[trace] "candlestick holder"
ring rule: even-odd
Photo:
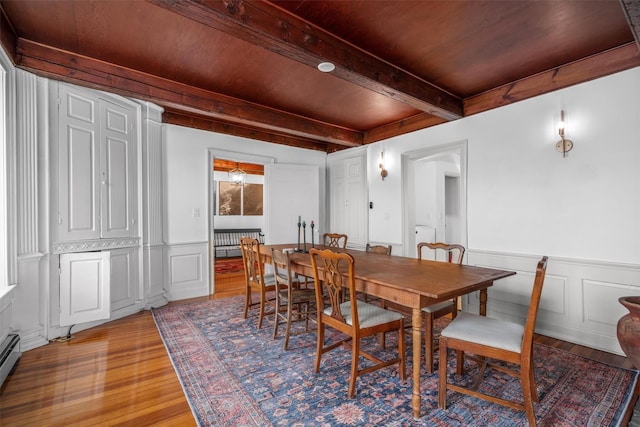
[[[307,253],[308,252],[306,246],[306,223],[304,220],[302,224],[303,232],[303,248],[302,252],[305,253]]]
[[[315,248],[314,243],[314,222],[312,221],[310,225],[311,229],[311,238],[312,248]]]
[[[298,232],[297,241],[297,245],[294,251],[297,252],[302,252],[301,248],[300,247],[300,240],[301,224],[300,219],[298,223],[297,222]]]

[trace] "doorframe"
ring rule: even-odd
[[[215,263],[214,232],[214,220],[215,200],[216,190],[214,184],[214,162],[215,158],[222,158],[239,162],[247,163],[262,164],[276,163],[276,157],[249,154],[242,152],[213,148],[207,148],[207,175],[208,179],[207,192],[207,217],[208,231],[207,235],[208,241],[207,267],[209,272],[209,295],[213,295],[215,290],[215,271],[212,264]],[[263,185],[267,185],[266,178]]]
[[[402,209],[403,235],[402,239],[403,251],[403,256],[410,256],[412,247],[409,245],[415,238],[415,165],[416,161],[440,156],[451,153],[459,155],[460,161],[460,192],[459,196],[460,208],[460,244],[466,247],[468,242],[467,207],[467,180],[468,140],[462,140],[431,147],[406,152],[401,155],[402,179]]]

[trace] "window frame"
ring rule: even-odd
[[[12,217],[9,209],[11,190],[13,184],[11,162],[15,142],[14,134],[15,108],[11,107],[15,105],[15,75],[14,68],[4,50],[0,49],[0,299],[11,292],[12,285],[16,283],[17,259],[15,255],[15,235],[9,226]]]

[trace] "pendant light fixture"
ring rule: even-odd
[[[237,161],[236,163],[236,167],[230,170],[228,173],[230,181],[238,185],[244,185],[245,180],[247,173],[239,167],[239,165]]]

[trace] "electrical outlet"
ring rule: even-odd
[[[196,218],[200,217],[200,210],[199,208],[195,208],[192,210],[192,214],[194,218]]]

